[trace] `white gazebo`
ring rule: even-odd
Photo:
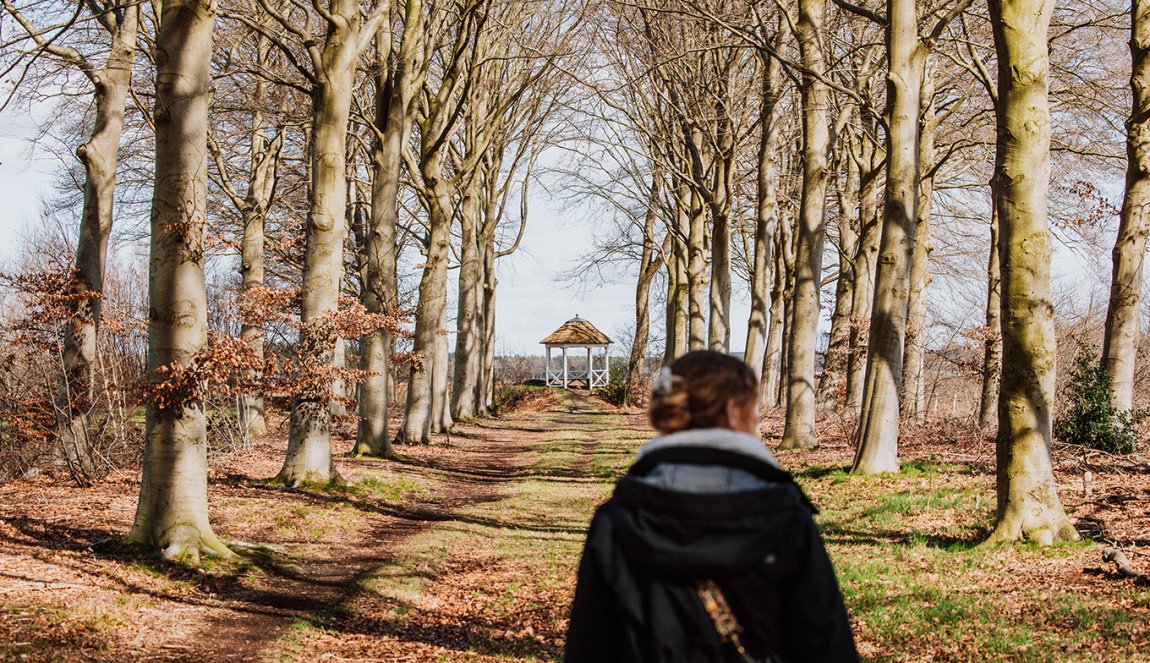
[[[577,315],[564,323],[561,327],[540,342],[547,348],[545,376],[546,385],[567,388],[575,381],[583,381],[589,389],[606,386],[609,381],[609,366],[608,347],[613,341],[592,324]],[[553,359],[553,349],[561,350],[559,366]],[[581,355],[585,349],[585,364]]]

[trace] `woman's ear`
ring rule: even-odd
[[[729,399],[726,403],[723,421],[720,426],[728,429],[755,435],[759,434],[758,427],[759,421],[757,405],[753,398],[748,404],[739,404],[736,399]]]
[[[728,399],[725,405],[723,418],[720,423],[720,427],[737,430],[738,417],[739,413],[739,407],[735,399]]]

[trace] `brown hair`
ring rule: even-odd
[[[694,428],[706,428],[719,426],[725,416],[727,402],[733,399],[741,407],[757,397],[758,380],[749,366],[739,359],[715,351],[699,350],[690,352],[670,364],[670,380],[657,378],[648,413],[650,422],[655,429],[664,434]]]

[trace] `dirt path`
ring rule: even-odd
[[[350,487],[345,491],[286,491],[266,486],[259,479],[273,474],[282,452],[273,444],[213,461],[211,508],[214,527],[240,554],[238,561],[197,568],[168,563],[113,544],[129,526],[137,485],[126,478],[84,491],[41,480],[0,486],[0,660],[92,659],[253,661],[315,658],[316,650],[338,659],[352,642],[362,656],[424,661],[429,654],[454,659],[471,645],[468,625],[442,623],[443,615],[423,608],[453,604],[455,597],[522,583],[520,576],[533,571],[507,567],[490,546],[510,531],[559,539],[567,548],[579,538],[595,501],[583,499],[573,511],[545,495],[564,485],[600,498],[605,480],[595,477],[596,430],[612,417],[578,397],[555,409],[468,424],[430,447],[399,447],[399,460],[338,459]],[[522,651],[545,656],[554,650],[554,625],[543,627],[545,638],[511,624],[507,643],[488,642],[487,650],[511,654]],[[416,614],[416,619],[378,620],[379,613]],[[324,641],[326,633],[342,633],[332,641]]]

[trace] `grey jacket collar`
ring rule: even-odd
[[[638,457],[657,449],[682,446],[705,447],[741,453],[764,461],[776,467],[780,467],[778,462],[760,439],[752,435],[723,428],[702,428],[700,429],[690,429],[656,437],[644,444],[638,451]]]

